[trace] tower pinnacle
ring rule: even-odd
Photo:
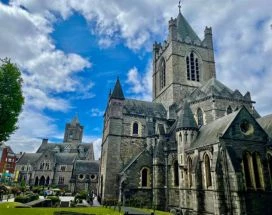
[[[180,14],[181,12],[181,2],[180,0],[178,5],[179,11]]]

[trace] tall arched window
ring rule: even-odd
[[[198,126],[202,126],[203,124],[203,113],[201,109],[199,107],[197,111],[197,112]]]
[[[46,180],[46,185],[49,185],[50,183],[50,177],[48,176]]]
[[[251,165],[252,167],[251,160],[251,154],[250,156],[249,152],[245,152],[243,155],[243,162],[244,172],[246,183],[247,188],[254,188],[252,175],[251,174]]]
[[[166,80],[166,75],[165,73],[166,67],[164,58],[163,57],[160,63],[160,88],[161,90],[164,86],[165,88]]]
[[[204,156],[205,173],[206,188],[207,187],[213,186],[212,185],[211,171],[210,164],[210,159],[208,155],[206,153]]]
[[[272,184],[272,157],[269,153],[267,156],[267,158],[269,171],[270,175],[270,180]]]
[[[141,186],[144,187],[148,187],[149,185],[148,181],[149,179],[149,169],[147,168],[143,168],[141,171]]]
[[[192,160],[189,156],[188,158],[188,183],[189,187],[192,187]]]
[[[259,154],[255,152],[253,155],[253,160],[252,158],[253,164],[254,174],[256,186],[257,189],[263,189],[264,187],[264,181],[263,176],[262,165]]]
[[[133,133],[132,131],[133,135],[138,135],[139,133],[138,134],[139,130],[139,126],[137,122],[134,122],[133,125]]]
[[[191,52],[186,58],[187,74],[187,80],[190,80],[199,82],[200,80],[200,74],[199,61],[195,53],[193,52]]]
[[[232,109],[231,106],[228,106],[227,111],[227,115],[231,113],[232,113]]]
[[[39,182],[39,179],[37,175],[35,179],[35,184],[33,185],[38,186]]]
[[[179,186],[179,171],[178,162],[176,159],[174,162],[174,184],[175,186]]]

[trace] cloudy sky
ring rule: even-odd
[[[177,0],[129,0],[43,0],[17,0],[5,1],[1,0],[0,5],[0,58],[8,57],[19,66],[23,74],[24,83],[23,88],[25,99],[25,104],[19,120],[19,128],[11,137],[9,143],[16,152],[23,151],[34,152],[40,144],[42,138],[48,138],[53,142],[62,142],[65,124],[77,113],[81,122],[84,126],[84,142],[94,142],[97,159],[99,154],[102,131],[102,116],[105,109],[109,91],[114,85],[117,75],[120,78],[126,97],[151,100],[151,64],[152,56],[151,49],[154,41],[162,42],[167,36],[168,20],[178,15]],[[243,94],[249,91],[256,102],[256,108],[262,116],[272,112],[272,9],[272,0],[190,0],[183,3],[182,12],[201,39],[205,26],[212,26],[214,39],[217,76],[219,80],[233,89],[239,89]]]

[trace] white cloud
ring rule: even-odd
[[[54,120],[50,118],[45,116],[39,112],[36,111],[32,109],[30,109],[25,111],[20,115],[19,119],[19,123],[18,123],[20,127],[15,134],[11,136],[10,140],[7,142],[12,148],[15,152],[35,152],[38,148],[40,145],[43,138],[49,138],[56,137],[60,135],[57,128],[54,124]]]
[[[91,111],[91,116],[94,117],[99,117],[103,116],[104,113],[105,112],[97,108],[92,108]]]
[[[127,75],[127,79],[126,82],[129,86],[128,92],[131,93],[134,98],[147,101],[151,101],[152,97],[152,64],[150,61],[147,68],[145,72],[142,72],[143,75],[141,75],[136,67],[134,67],[128,71]]]
[[[66,53],[56,48],[50,36],[53,31],[52,22],[52,15],[47,13],[48,16],[44,16],[38,13],[33,13],[16,6],[10,6],[0,3],[0,58],[9,57],[11,61],[16,63],[23,72],[22,76],[24,81],[23,86],[23,90],[25,98],[25,104],[18,124],[20,128],[11,136],[10,143],[16,151],[20,150],[27,151],[35,151],[40,143],[40,136],[53,137],[58,130],[53,121],[44,115],[43,110],[48,109],[55,111],[67,111],[71,106],[70,101],[64,99],[60,97],[59,93],[68,92],[76,92],[80,96],[90,97],[90,92],[87,93],[85,87],[80,93],[80,81],[76,78],[75,74],[92,65],[89,61],[74,53]],[[92,87],[88,85],[88,90]],[[31,1],[33,3],[38,1]]]

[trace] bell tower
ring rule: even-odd
[[[81,125],[80,124],[77,114],[72,120],[71,122],[66,124],[64,136],[64,142],[70,142],[81,143],[82,141],[83,130],[83,126]]]
[[[168,38],[162,44],[156,42],[153,46],[153,101],[156,102],[162,103],[167,110],[173,104],[181,101],[191,92],[195,89],[201,86],[210,79],[216,77],[212,33],[212,29],[207,27],[204,32],[204,39],[201,40],[184,17],[179,8],[179,13],[176,19],[171,18],[168,27],[169,31]]]

